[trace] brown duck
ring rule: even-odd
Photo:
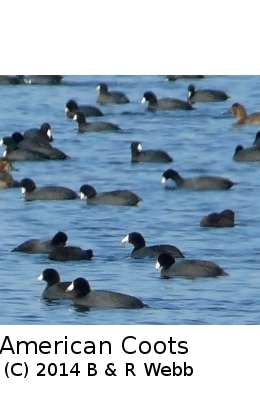
[[[14,169],[10,160],[6,158],[0,158],[0,189],[5,189],[13,187],[20,187],[20,183],[14,180],[12,176],[8,171],[10,170],[14,170]]]
[[[242,104],[238,103],[234,103],[231,107],[226,113],[226,114],[230,114],[234,115],[237,119],[237,122],[232,125],[235,127],[239,127],[246,124],[260,124],[260,112],[256,112],[248,115],[246,109]]]

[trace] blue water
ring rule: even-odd
[[[72,158],[66,161],[22,162],[13,164],[20,170],[12,173],[17,180],[30,176],[39,186],[60,184],[78,191],[82,184],[92,184],[99,192],[120,188],[130,189],[144,199],[138,207],[86,206],[84,201],[24,203],[20,189],[2,190],[0,194],[1,219],[0,282],[1,324],[162,324],[259,324],[260,318],[259,215],[260,163],[236,163],[231,159],[237,144],[251,146],[259,127],[247,125],[238,130],[232,127],[235,118],[222,114],[236,101],[245,105],[249,112],[260,111],[259,94],[259,76],[210,76],[195,82],[196,88],[215,88],[225,90],[231,97],[228,101],[220,103],[197,103],[195,111],[147,112],[140,99],[146,90],[152,90],[160,97],[186,98],[188,84],[194,82],[183,80],[168,82],[164,76],[66,76],[61,86],[0,86],[1,104],[0,137],[6,136],[17,130],[23,131],[49,121],[54,137],[54,145],[68,154]],[[88,312],[78,312],[70,301],[55,301],[47,303],[40,298],[45,284],[37,282],[37,278],[46,267],[56,268],[65,281],[81,276],[88,279],[93,289],[107,289],[131,294],[142,299],[150,308],[140,310],[92,310]],[[188,258],[199,258],[214,261],[228,272],[229,276],[216,279],[200,279],[192,281],[183,279],[163,280],[155,268],[155,260],[135,260],[130,258],[131,245],[122,246],[121,239],[133,231],[139,231],[147,239],[147,244],[168,243],[178,246]],[[169,165],[144,164],[132,165],[130,161],[130,142],[139,139],[145,148],[160,148],[169,152],[175,160],[170,166],[186,177],[205,174],[226,176],[238,184],[229,191],[201,192],[163,189],[160,176]],[[76,122],[66,119],[64,111],[66,101],[73,97],[80,103],[95,105],[97,96],[95,89],[100,81],[106,81],[111,88],[124,91],[131,100],[131,104],[100,106],[105,115],[102,119],[119,125],[123,130],[118,133],[89,133],[78,136]],[[59,230],[66,232],[69,238],[68,244],[93,249],[95,256],[91,262],[56,263],[48,260],[46,256],[11,253],[12,249],[27,239],[52,237]],[[236,227],[229,229],[206,229],[198,226],[202,216],[232,207],[236,214]]]

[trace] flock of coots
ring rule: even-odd
[[[9,172],[15,162],[59,160],[67,160],[71,157],[52,145],[53,139],[50,123],[44,122],[37,128],[29,128],[24,133],[16,131],[9,135],[3,135],[1,142],[6,148],[0,162],[0,189],[20,188],[24,194],[24,201],[61,201],[85,199],[87,205],[136,206],[146,199],[125,188],[116,190],[102,191],[85,182],[77,191],[61,186],[42,186],[29,177],[25,177],[20,181],[15,180]],[[131,257],[135,259],[141,258],[154,259],[156,268],[161,270],[160,277],[165,278],[183,277],[187,279],[208,278],[229,275],[221,267],[211,261],[196,259],[186,259],[184,251],[171,244],[148,244],[140,232],[132,232],[122,239],[122,243],[130,243],[133,247]],[[104,290],[92,290],[88,281],[81,277],[69,282],[62,282],[57,271],[50,267],[44,270],[38,279],[47,282],[42,294],[43,298],[50,300],[61,299],[71,299],[76,306],[90,309],[94,307],[103,308],[142,308],[148,306],[139,299],[123,293]],[[85,260],[90,261],[94,256],[93,249],[83,249],[77,246],[67,246],[68,235],[63,232],[59,232],[49,239],[30,238],[10,251],[31,254],[46,254],[50,262],[55,261],[63,262]],[[147,104],[147,111],[154,113],[178,110],[192,112],[197,103],[227,101],[231,96],[220,89],[197,89],[194,84],[188,84],[186,100],[171,97],[159,98],[154,92],[147,90],[142,97],[142,102]],[[99,117],[104,117],[104,111],[93,104],[80,104],[74,99],[68,99],[65,108],[66,117],[75,121],[78,125],[78,134],[110,131],[119,133],[125,128],[111,122],[101,121]],[[162,184],[167,187],[170,183],[176,189],[201,190],[229,190],[237,184],[225,176],[200,175],[196,176],[185,176],[170,167],[162,173]],[[132,163],[170,163],[174,161],[173,156],[163,149],[143,149],[141,141],[132,141],[130,148],[130,158]],[[60,75],[20,76],[0,76],[0,84],[19,85],[61,85],[64,77]],[[107,83],[101,82],[98,86],[98,94],[96,102],[99,106],[114,105],[115,107],[130,103],[131,99],[122,91],[110,90]],[[219,212],[215,212],[203,217],[200,223],[200,227],[223,228],[235,227],[235,214],[233,210],[226,209]],[[258,133],[254,144],[249,149],[238,144],[233,157],[235,162],[251,162],[260,161],[260,146],[257,140],[260,134]],[[233,126],[238,127],[244,124],[260,124],[260,112],[248,115],[244,106],[235,102],[227,112],[238,118]],[[181,79],[192,80],[206,78],[203,76],[168,75],[167,80],[174,81]],[[93,122],[87,122],[90,117],[98,118]]]

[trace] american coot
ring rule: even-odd
[[[63,79],[63,76],[61,75],[34,75],[30,76],[26,76],[26,83],[29,84],[34,85],[32,84],[45,85],[56,85],[61,83]]]
[[[142,147],[140,142],[135,141],[131,143],[131,151],[132,157],[131,161],[134,163],[143,162],[166,163],[174,161],[173,160],[173,159],[169,154],[162,150],[142,150]]]
[[[14,169],[10,160],[6,158],[0,158],[0,189],[4,189],[16,187],[20,187],[20,183],[14,179],[10,173],[8,171],[12,169]]]
[[[68,236],[63,232],[58,232],[51,238],[46,240],[40,239],[31,239],[26,241],[17,247],[12,250],[12,252],[21,252],[29,254],[49,254],[56,248],[66,246],[66,243],[68,239]]]
[[[4,137],[0,142],[1,145],[5,145],[6,149],[4,153],[3,152],[3,157],[7,158],[11,161],[44,161],[50,159],[45,155],[43,154],[38,151],[32,151],[28,149],[22,149],[19,147],[19,143],[17,143],[16,138],[10,137]]]
[[[42,298],[47,300],[70,299],[72,298],[71,292],[67,291],[68,287],[70,286],[72,282],[60,282],[60,276],[58,272],[54,269],[50,268],[46,268],[38,278],[38,281],[45,281],[47,284],[45,288],[42,293]]]
[[[203,90],[195,90],[195,86],[191,83],[188,87],[188,94],[187,99],[189,103],[193,104],[199,102],[216,102],[225,101],[230,98],[229,97],[224,91],[218,90],[207,89]]]
[[[63,247],[55,248],[49,255],[49,259],[55,261],[64,262],[69,261],[90,260],[92,259],[94,255],[92,249],[84,250],[79,247],[73,246],[65,246],[67,247]]]
[[[185,188],[189,189],[202,190],[226,190],[231,188],[235,183],[228,179],[223,177],[213,176],[201,176],[193,178],[187,178],[185,179],[180,176],[179,173],[171,169],[169,169],[163,173],[162,178],[162,184],[166,184],[169,179],[174,181],[177,189]]]
[[[25,77],[24,75],[10,76],[4,75],[0,75],[0,84],[21,84],[26,83],[25,81]]]
[[[224,270],[215,263],[210,261],[200,260],[182,260],[175,263],[175,259],[171,255],[167,253],[161,253],[158,258],[155,266],[156,270],[161,268],[161,277],[167,278],[176,277],[181,277],[190,279],[201,278],[207,278],[228,275]]]
[[[81,199],[87,198],[87,204],[92,205],[103,205],[124,206],[136,206],[142,199],[134,193],[128,190],[117,190],[97,193],[93,187],[89,185],[82,185],[80,189],[80,195]]]
[[[136,232],[132,232],[125,237],[122,241],[123,244],[127,244],[130,243],[135,247],[131,253],[131,257],[136,259],[148,257],[146,258],[157,258],[161,252],[167,252],[171,254],[176,258],[184,258],[183,253],[176,247],[172,245],[165,244],[161,244],[149,246],[146,246],[146,242],[144,238],[140,233]]]
[[[103,115],[102,111],[98,108],[93,106],[87,105],[79,105],[74,99],[70,99],[66,104],[65,111],[67,118],[68,118],[72,119],[78,111],[82,112],[83,113],[85,117],[96,117],[103,116]]]
[[[207,216],[203,217],[203,218],[200,222],[200,227],[204,227],[225,228],[234,227],[235,223],[235,212],[229,209],[227,209],[219,213],[212,213]]]
[[[186,101],[173,98],[165,98],[157,99],[156,95],[152,92],[148,91],[143,94],[142,103],[148,102],[148,110],[159,111],[167,111],[180,109],[185,110],[193,110],[193,108],[191,104],[190,104]]]
[[[133,309],[137,309],[145,307],[145,305],[142,301],[135,297],[130,295],[104,290],[91,290],[89,283],[86,279],[82,278],[78,278],[68,287],[67,291],[72,293],[73,299],[74,304],[79,307],[88,309],[93,307],[98,308],[114,308]]]
[[[166,78],[170,81],[175,81],[181,79],[202,79],[206,77],[203,75],[167,75]]]
[[[114,131],[116,131],[120,130],[119,126],[116,125],[111,123],[100,121],[101,122],[96,122],[90,123],[86,122],[86,118],[82,112],[76,112],[75,116],[74,114],[73,120],[77,121],[78,125],[78,133],[91,132]]]
[[[51,129],[51,125],[48,123],[44,123],[39,127],[41,128],[31,128],[25,131],[24,133],[24,137],[25,139],[29,139],[38,140],[44,142],[44,143],[53,141],[53,138]]]
[[[252,147],[245,148],[241,145],[238,145],[235,150],[235,152],[233,156],[233,160],[237,162],[259,162],[260,160],[260,147],[254,146],[250,146]]]
[[[32,139],[27,137],[27,139],[19,132],[13,132],[12,137],[17,144],[18,145],[18,149],[27,150],[34,153],[41,155],[44,158],[51,160],[64,160],[70,158],[69,156],[68,156],[62,151],[56,148],[52,147],[52,145],[48,142],[43,140],[39,140],[34,138]]]
[[[79,198],[76,192],[68,188],[59,186],[54,186],[37,188],[35,182],[29,178],[21,179],[20,185],[22,189],[22,193],[24,194],[24,201],[45,200],[74,200]]]
[[[97,103],[103,105],[111,103],[118,104],[125,104],[130,102],[129,98],[122,92],[120,91],[109,91],[108,89],[108,85],[105,83],[101,83],[97,86],[97,90],[99,91],[98,99],[97,97]]]
[[[234,103],[228,111],[223,114],[231,114],[235,116],[237,120],[233,125],[234,127],[238,127],[242,126],[246,124],[260,124],[260,112],[256,112],[249,115],[247,113],[246,109],[242,104],[238,103]]]

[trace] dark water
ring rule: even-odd
[[[24,132],[27,128],[40,126],[45,120],[51,124],[54,137],[54,145],[68,154],[72,159],[64,161],[30,162],[14,163],[19,170],[12,174],[17,180],[30,176],[39,186],[58,184],[78,190],[82,184],[89,183],[99,191],[126,188],[135,192],[144,200],[138,207],[122,208],[103,206],[91,207],[80,201],[24,203],[20,189],[2,190],[0,194],[1,213],[0,280],[1,324],[227,324],[258,324],[260,319],[259,217],[260,213],[259,192],[259,163],[235,163],[232,159],[235,147],[239,144],[250,147],[258,130],[258,126],[248,126],[238,129],[232,127],[233,117],[222,115],[234,102],[242,102],[250,112],[260,111],[259,90],[259,76],[209,76],[194,83],[199,88],[216,88],[225,90],[232,97],[224,103],[198,103],[192,112],[179,111],[152,113],[146,111],[146,105],[139,103],[145,90],[152,90],[160,97],[170,96],[185,99],[189,81],[168,82],[164,76],[67,76],[61,86],[1,86],[1,106],[0,137],[6,136],[17,130]],[[93,310],[89,312],[78,312],[69,301],[46,303],[40,299],[44,284],[38,283],[36,278],[48,266],[58,269],[63,280],[72,280],[79,276],[87,277],[93,289],[107,289],[136,295],[150,307],[142,310]],[[170,243],[179,247],[187,258],[199,258],[214,261],[228,272],[229,276],[217,279],[200,279],[193,281],[181,279],[162,280],[155,268],[155,260],[134,260],[129,257],[132,247],[121,245],[121,239],[134,230],[143,234],[148,244]],[[168,165],[144,164],[132,165],[130,161],[130,142],[139,139],[145,148],[161,148],[169,152],[175,160],[170,166],[186,177],[201,174],[222,175],[238,183],[231,191],[220,192],[168,191],[161,186],[161,176]],[[123,90],[131,99],[131,103],[123,106],[112,105],[100,107],[105,115],[102,119],[117,124],[124,129],[119,133],[92,133],[77,135],[77,122],[65,119],[64,108],[68,99],[75,98],[78,102],[95,105],[97,94],[95,88],[101,80],[108,82],[111,88]],[[66,232],[69,237],[68,244],[93,249],[95,256],[91,262],[74,262],[61,264],[49,261],[44,255],[29,255],[10,252],[14,247],[30,238],[49,238],[59,230]],[[220,211],[231,207],[236,213],[236,226],[232,229],[203,229],[198,225],[202,217],[214,211]]]

